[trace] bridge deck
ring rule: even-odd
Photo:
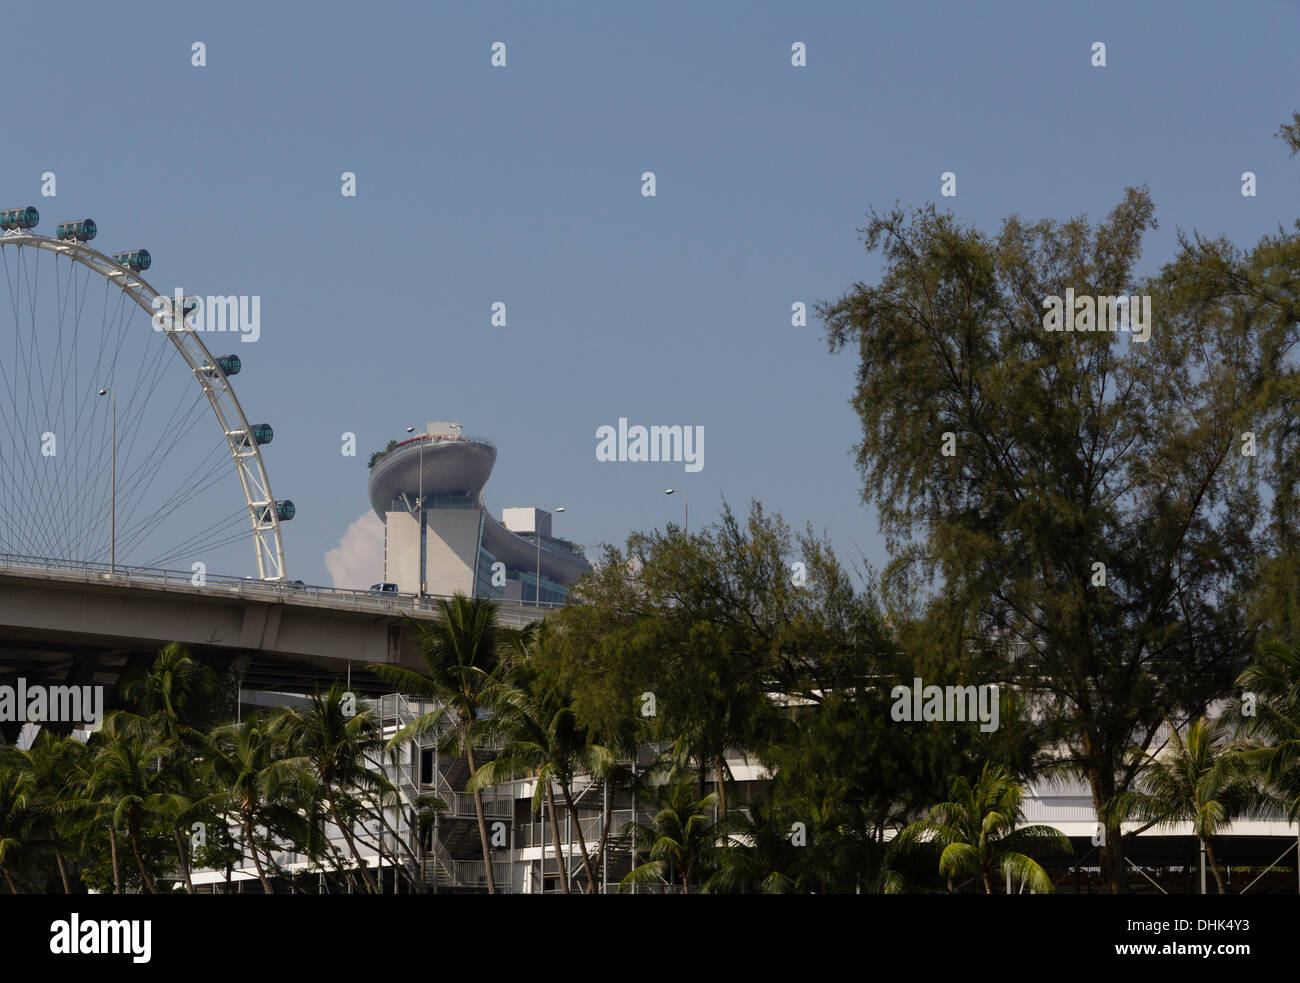
[[[213,576],[197,587],[192,573],[72,563],[0,556],[0,678],[20,675],[114,683],[128,664],[150,658],[172,640],[222,661],[240,659],[246,687],[309,689],[350,673],[359,691],[377,689],[377,681],[363,670],[368,663],[399,664],[420,671],[418,624],[436,618],[436,599]],[[553,606],[501,601],[501,624],[517,628],[544,616]]]

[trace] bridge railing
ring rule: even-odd
[[[424,595],[398,594],[272,581],[165,569],[100,563],[46,558],[0,553],[0,572],[27,575],[35,574],[87,581],[181,589],[219,596],[235,596],[280,601],[412,615],[433,615],[438,599],[450,599],[451,595]],[[520,613],[538,608],[548,609],[564,606],[557,602],[525,603],[495,599],[504,611]]]

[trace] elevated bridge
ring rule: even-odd
[[[364,667],[372,661],[421,669],[417,626],[435,619],[437,597],[385,594],[209,575],[199,587],[189,572],[54,561],[0,554],[0,684],[11,684],[19,675],[32,682],[106,686],[107,705],[123,672],[137,662],[151,662],[163,645],[177,641],[218,668],[229,667],[232,685],[250,689],[310,690],[351,674],[353,690],[373,695],[387,690]],[[543,617],[552,605],[498,601],[502,626],[519,627]]]

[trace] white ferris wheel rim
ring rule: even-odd
[[[172,326],[160,332],[168,337],[189,366],[191,373],[204,392],[227,442],[245,499],[254,543],[259,580],[286,581],[284,554],[278,512],[259,446],[230,382],[196,331],[186,326],[182,317],[178,329],[173,315]],[[71,239],[58,239],[23,231],[12,231],[0,236],[0,247],[30,247],[64,256],[100,275],[115,285],[150,316],[149,330],[153,330],[153,317],[160,311],[155,299],[161,299],[163,308],[171,311],[173,299],[157,292],[138,272],[120,264],[85,243]]]

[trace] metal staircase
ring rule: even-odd
[[[438,748],[454,724],[442,720],[434,730],[408,743],[398,754],[397,764],[385,760],[385,767],[398,790],[413,852],[424,859],[416,874],[428,888],[443,891],[478,891],[486,889],[486,875],[483,869],[481,841],[473,795],[463,791],[471,773],[466,757],[443,755]],[[385,738],[390,738],[403,727],[436,708],[432,704],[389,693],[376,702],[378,722]],[[439,815],[431,833],[432,849],[423,849],[419,841],[417,814],[419,797],[431,795],[441,799],[448,808]],[[513,800],[487,789],[483,793],[486,822],[512,821]],[[492,863],[498,891],[510,890],[509,861]],[[475,758],[478,765],[492,759],[499,748],[475,746]],[[432,774],[423,775],[422,752],[433,752]]]
[[[444,754],[438,749],[455,723],[446,719],[433,731],[402,746],[395,763],[385,758],[383,765],[398,792],[400,801],[389,818],[421,860],[413,875],[428,891],[477,893],[487,890],[481,839],[473,795],[464,792],[472,771],[465,756]],[[493,875],[499,892],[511,891],[513,876],[511,865],[519,850],[542,846],[540,861],[535,853],[529,863],[543,865],[549,877],[556,869],[549,828],[533,823],[515,824],[516,797],[525,794],[515,782],[483,790],[484,818],[492,837],[494,823],[505,822],[509,831],[508,849],[493,849]],[[632,864],[632,837],[621,832],[633,817],[629,801],[617,801],[610,814],[611,828],[604,855],[596,866],[595,875],[614,886]],[[605,781],[580,776],[573,782],[572,797],[582,814],[580,821],[588,850],[594,862],[601,839],[606,789]],[[386,740],[392,738],[401,728],[436,708],[432,704],[390,694],[376,701],[377,721]],[[558,787],[553,791],[567,866],[574,879],[585,881],[576,833]],[[424,841],[432,844],[426,849],[419,840],[418,799],[434,795],[446,804]],[[475,745],[476,765],[488,762],[499,752],[499,747]]]

